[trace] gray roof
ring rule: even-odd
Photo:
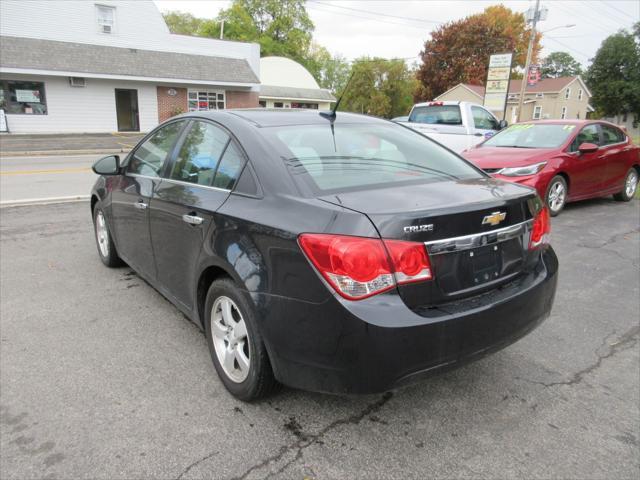
[[[18,37],[2,36],[0,40],[0,66],[7,68],[18,68],[99,74],[177,79],[218,82],[230,82],[259,84],[259,80],[245,59],[239,59],[115,47]]]
[[[336,101],[335,97],[327,90],[323,89],[313,89],[289,87],[284,87],[268,85],[261,85],[259,96],[262,97],[271,97],[287,99],[305,99],[322,100],[332,102]]]

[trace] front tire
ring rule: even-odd
[[[562,211],[566,203],[568,192],[567,184],[565,180],[562,176],[558,175],[553,177],[549,185],[547,190],[545,202],[547,205],[551,216],[555,217]]]
[[[254,311],[248,300],[231,279],[224,278],[213,282],[208,291],[205,304],[205,334],[214,366],[221,380],[228,391],[237,398],[244,401],[250,401],[265,397],[274,391],[278,385],[272,370],[263,340],[258,329]]]
[[[96,205],[93,212],[94,230],[99,256],[101,260],[107,267],[114,268],[123,265],[123,261],[119,257],[109,229],[105,214],[100,205]]]
[[[628,172],[625,178],[625,182],[622,191],[618,193],[613,195],[614,199],[617,201],[622,201],[627,202],[631,200],[634,196],[637,190],[638,184],[638,171],[632,167]]]

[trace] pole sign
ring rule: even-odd
[[[541,66],[539,65],[530,65],[529,70],[527,77],[527,83],[529,86],[533,86],[537,84],[541,77]]]
[[[507,53],[505,54],[499,54],[491,55],[487,75],[484,100],[484,106],[490,110],[502,112],[505,110],[509,86],[511,68],[513,53]]]

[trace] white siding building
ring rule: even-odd
[[[171,34],[161,14],[152,1],[76,0],[1,0],[0,5],[0,109],[4,109],[10,132],[22,133],[147,131],[166,118],[185,111],[258,106],[260,63],[258,44],[209,39]]]

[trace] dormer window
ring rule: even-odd
[[[99,33],[110,34],[115,31],[115,7],[108,6],[104,5],[96,5],[96,12],[97,24]]]

